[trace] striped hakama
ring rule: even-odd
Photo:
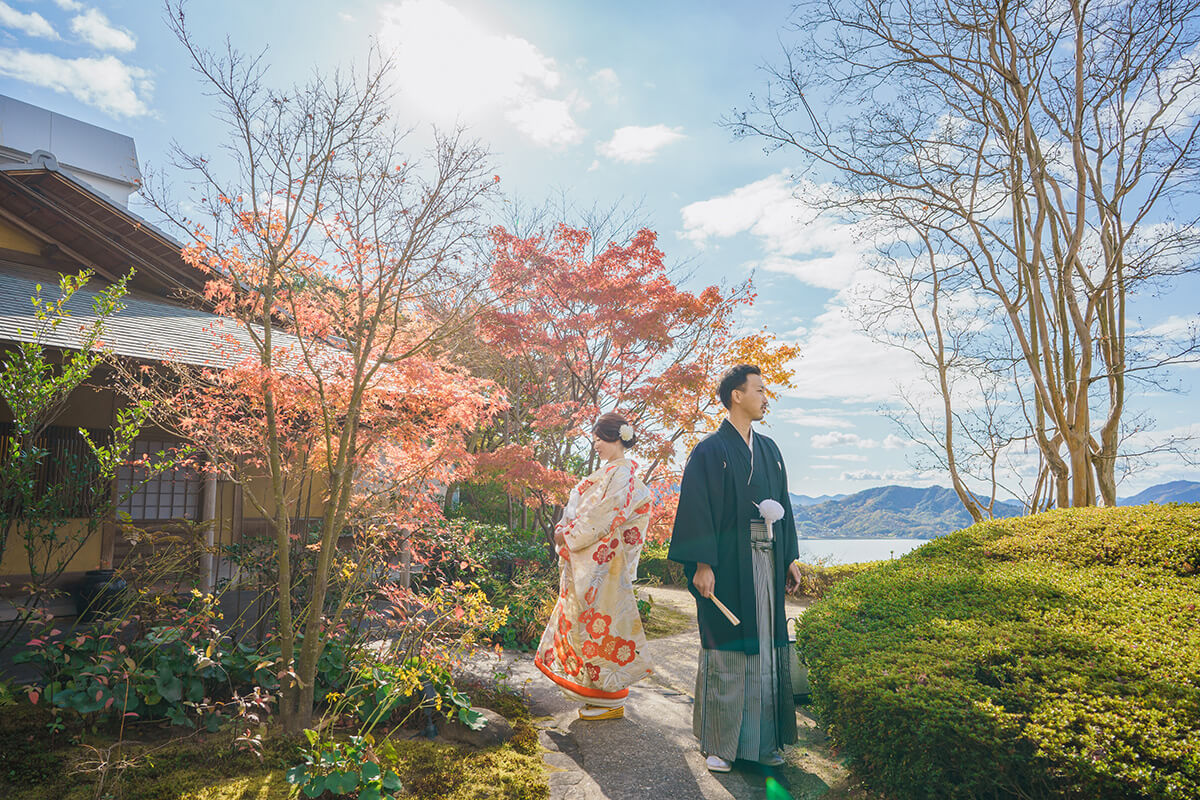
[[[795,740],[795,711],[791,682],[791,655],[789,647],[774,647],[775,568],[770,528],[761,521],[751,523],[752,560],[758,627],[759,653],[752,655],[737,651],[701,649],[698,667],[692,732],[699,739],[701,752],[731,761],[738,759],[757,761],[767,758],[784,745]]]

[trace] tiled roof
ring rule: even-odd
[[[228,367],[253,352],[248,332],[231,321],[210,313],[170,302],[139,291],[132,291],[123,298],[124,310],[109,318],[102,341],[117,355],[144,361],[169,361],[198,366]],[[50,300],[58,299],[57,275],[47,270],[0,261],[0,341],[34,341],[38,323],[33,313],[31,300],[40,282],[43,297]],[[71,313],[70,319],[42,339],[44,345],[65,349],[79,349],[80,330],[93,320],[92,301],[103,287],[95,279],[73,296],[67,307]],[[277,331],[274,339],[284,346],[295,342],[294,337]],[[229,334],[244,347],[235,347],[226,343]]]

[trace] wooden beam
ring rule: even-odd
[[[91,259],[79,253],[72,248],[29,223],[6,208],[0,207],[0,218],[18,227],[25,232],[49,245],[54,246],[61,252],[80,264],[93,270],[96,274],[114,282],[118,279],[108,270],[98,265]]]
[[[172,276],[164,272],[158,264],[153,263],[156,257],[145,253],[140,246],[119,240],[115,232],[99,230],[94,220],[84,217],[79,210],[62,206],[52,197],[48,195],[38,186],[31,186],[19,180],[10,180],[17,190],[33,200],[72,220],[91,236],[106,245],[122,251],[139,264],[143,270],[167,288],[174,289],[179,281],[171,281]],[[97,200],[70,181],[62,181],[70,188],[94,206]],[[136,229],[144,223],[127,219],[123,220]],[[61,176],[54,177],[61,181]]]

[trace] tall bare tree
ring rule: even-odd
[[[797,6],[782,66],[772,69],[769,92],[726,121],[735,132],[799,152],[819,180],[830,176],[834,191],[815,202],[853,217],[870,217],[893,242],[879,242],[886,263],[907,257],[910,280],[891,300],[920,326],[930,364],[946,378],[949,357],[991,365],[1005,360],[1010,341],[1020,368],[1013,372],[1012,395],[1027,403],[1028,431],[1043,461],[1042,481],[1055,505],[1115,504],[1123,421],[1132,379],[1154,380],[1163,367],[1196,356],[1195,335],[1149,347],[1129,319],[1129,302],[1138,293],[1163,289],[1197,267],[1196,140],[1200,125],[1200,5],[1192,0],[1133,2],[1126,0],[815,0]],[[929,327],[943,318],[932,304],[958,295],[984,305],[996,334],[973,339],[992,346],[969,353],[947,348],[946,332]],[[944,402],[937,441],[953,471],[955,401],[945,380],[936,380]],[[978,501],[955,474],[955,487],[967,508],[979,513]]]
[[[483,278],[470,259],[473,238],[483,233],[481,205],[496,184],[485,149],[460,133],[437,133],[423,164],[405,152],[405,131],[396,128],[387,91],[387,63],[372,52],[363,72],[337,72],[280,90],[268,85],[264,63],[233,50],[211,51],[196,42],[181,3],[169,6],[170,25],[214,99],[227,132],[223,162],[177,149],[177,165],[199,191],[188,217],[160,193],[147,192],[152,202],[195,241],[184,255],[211,276],[202,301],[242,333],[217,342],[230,362],[221,372],[164,364],[160,382],[144,379],[130,385],[157,400],[155,422],[195,443],[222,477],[240,484],[247,503],[266,519],[275,545],[282,723],[293,732],[311,724],[317,667],[327,630],[340,622],[355,581],[339,580],[339,539],[387,513],[393,530],[411,527],[437,508],[431,487],[444,486],[465,457],[465,437],[496,410],[495,391],[461,372],[441,346],[479,305],[473,295]],[[321,497],[316,534],[296,527],[306,483]],[[311,574],[296,574],[305,550],[314,555]],[[371,567],[359,557],[355,576]]]

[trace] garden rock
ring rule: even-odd
[[[439,721],[438,726],[439,734],[436,740],[468,745],[474,748],[484,748],[498,746],[508,741],[513,735],[513,728],[510,722],[497,712],[483,708],[473,708],[472,710],[482,714],[488,723],[476,731],[457,721]]]

